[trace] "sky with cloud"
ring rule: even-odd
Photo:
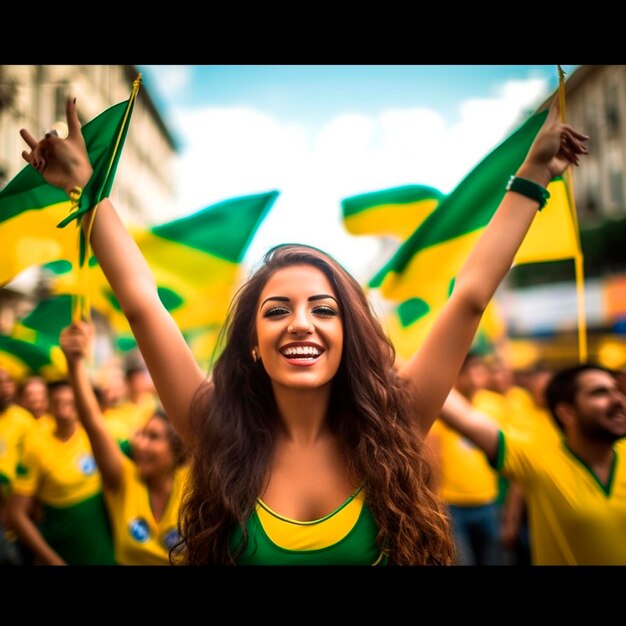
[[[341,199],[354,195],[409,184],[425,184],[449,193],[475,165],[526,118],[557,86],[557,66],[296,66],[151,66],[139,66],[145,82],[181,147],[178,163],[181,215],[192,213],[210,204],[234,197],[275,189],[281,193],[259,229],[246,255],[245,263],[252,266],[270,246],[287,241],[312,244],[332,254],[363,283],[384,260],[377,239],[347,234],[341,222]],[[563,66],[568,76],[576,66]]]

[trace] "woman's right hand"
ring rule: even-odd
[[[60,334],[59,343],[68,363],[71,364],[87,357],[92,336],[93,330],[90,324],[82,320],[73,323],[69,326],[63,329]]]
[[[43,139],[38,141],[25,129],[20,129],[20,134],[30,148],[30,152],[22,151],[22,157],[39,172],[48,183],[65,190],[69,197],[72,188],[77,187],[84,188],[91,177],[93,169],[90,163],[84,139],[81,130],[81,125],[76,110],[75,98],[67,101],[66,114],[69,133],[66,139],[61,139],[54,133],[47,133]]]

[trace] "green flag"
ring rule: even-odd
[[[21,320],[21,325],[37,332],[39,336],[47,337],[51,343],[58,344],[60,332],[71,323],[72,304],[70,295],[61,295],[41,300],[31,312],[26,317]]]
[[[0,366],[7,370],[14,379],[19,381],[30,375],[40,375],[49,380],[61,379],[66,373],[66,363],[60,348],[47,340],[39,336],[36,332],[16,327],[12,336],[0,335]]]
[[[379,288],[384,297],[397,302],[412,301],[411,310],[420,312],[412,324],[429,317],[428,326],[434,321],[434,314],[439,311],[450,295],[456,274],[495,212],[503,197],[509,177],[519,168],[547,115],[546,111],[534,115],[487,156],[441,203],[437,210],[430,214],[385,266],[368,283],[371,288]],[[578,234],[572,220],[568,192],[561,177],[551,182],[548,188],[552,196],[543,211],[537,215],[515,259],[515,263],[525,263],[573,258],[579,249]]]
[[[83,191],[80,210],[70,215],[71,203],[64,191],[47,183],[39,172],[29,165],[23,168],[0,192],[0,286],[7,283],[28,267],[62,259],[72,260],[78,258],[79,238],[75,228],[55,228],[65,225],[94,206],[110,193],[129,124],[139,83],[137,80],[130,98],[111,107],[83,126],[82,132],[93,169],[93,175]]]
[[[254,234],[278,196],[278,190],[224,200],[188,216],[148,229],[131,229],[131,233],[153,272],[161,300],[184,333],[222,324],[225,319],[228,306],[241,277],[241,263]],[[89,263],[91,267],[89,279],[91,306],[107,317],[115,331],[123,341],[118,345],[130,348],[130,328],[121,308],[96,260],[93,256]],[[58,274],[53,281],[53,291],[57,294],[74,294],[77,288],[76,275],[66,271],[70,266],[57,264],[48,267]]]

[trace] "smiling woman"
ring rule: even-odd
[[[394,350],[359,283],[333,258],[310,246],[291,244],[274,247],[235,297],[224,331],[226,342],[209,379],[199,367],[181,333],[160,300],[150,268],[107,199],[85,223],[96,256],[128,320],[168,416],[193,453],[190,476],[181,507],[181,559],[188,564],[451,564],[454,552],[447,515],[443,505],[430,488],[431,475],[423,441],[453,385],[486,307],[507,272],[540,204],[535,197],[527,197],[522,190],[504,192],[503,200],[458,274],[454,290],[420,349],[402,367],[396,367]],[[92,173],[74,103],[68,102],[68,138],[50,136],[38,141],[25,130],[21,132],[30,149],[22,156],[48,180],[68,191],[87,185]],[[587,152],[585,135],[560,122],[554,103],[516,175],[542,188]]]
[[[444,509],[427,485],[429,470],[413,422],[404,385],[394,369],[394,352],[359,285],[333,258],[310,246],[285,245],[269,250],[262,265],[237,294],[224,330],[224,349],[214,368],[212,379],[197,397],[192,410],[193,437],[202,449],[212,451],[197,458],[192,486],[183,506],[183,525],[192,562],[224,562],[290,564],[342,563],[363,565],[386,562],[392,549],[395,562],[450,563],[451,549]],[[282,520],[281,540],[267,542],[266,534]],[[215,527],[220,519],[231,519],[213,533],[206,532],[209,524]],[[232,523],[240,531],[230,537]]]
[[[343,340],[342,319],[338,301],[333,288],[323,272],[308,264],[279,270],[271,276],[259,296],[262,301],[256,316],[258,354],[273,384],[298,387],[328,385],[338,370],[342,354]]]

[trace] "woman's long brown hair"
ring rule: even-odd
[[[261,363],[252,360],[251,351],[256,342],[255,322],[259,296],[269,277],[277,270],[296,265],[310,265],[320,269],[335,289],[343,314],[344,344],[341,363],[333,383],[328,420],[341,446],[347,467],[356,484],[367,483],[366,499],[379,528],[377,543],[388,555],[390,564],[406,565],[452,564],[453,544],[444,504],[430,489],[431,471],[421,437],[417,433],[405,386],[394,370],[395,351],[374,314],[360,285],[331,257],[312,247],[289,244],[273,248],[266,255],[262,264],[235,296],[224,329],[224,347],[213,369],[212,380],[196,395],[191,412],[195,443],[189,489],[181,506],[182,551],[188,564],[235,564],[238,553],[231,551],[229,537],[238,524],[246,538],[246,523],[263,491],[278,428],[277,410],[269,378]]]

